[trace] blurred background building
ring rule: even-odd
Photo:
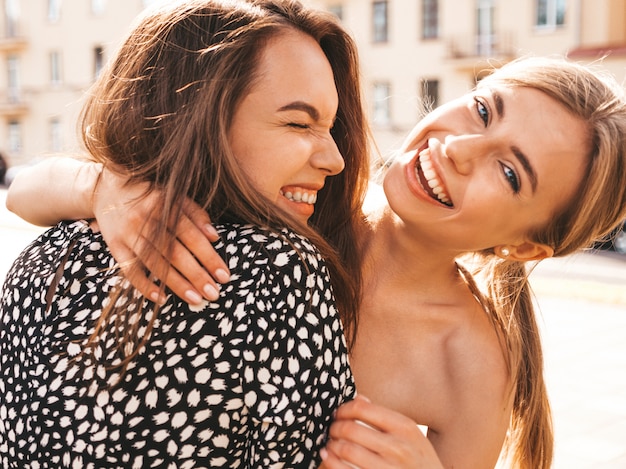
[[[309,3],[329,10],[338,16],[357,41],[361,54],[364,92],[375,137],[383,156],[399,145],[420,116],[423,100],[435,106],[457,97],[472,87],[490,63],[500,64],[522,55],[565,55],[584,62],[597,62],[623,82],[626,76],[626,0],[304,0]],[[11,165],[18,165],[52,153],[78,151],[76,124],[83,97],[105,63],[113,54],[137,15],[146,7],[163,0],[0,0],[0,151]]]

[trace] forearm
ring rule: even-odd
[[[98,164],[77,160],[72,158],[54,157],[20,171],[11,185],[7,194],[6,203],[7,209],[29,222],[37,225],[44,226],[52,225],[62,220],[71,219],[91,218],[94,216],[92,206],[93,192],[102,167]]]

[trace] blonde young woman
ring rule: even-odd
[[[5,468],[119,467],[317,467],[334,409],[355,395],[338,308],[346,325],[355,308],[357,287],[346,250],[341,259],[331,247],[352,239],[349,232],[335,230],[358,213],[359,192],[367,173],[366,131],[358,89],[358,70],[354,44],[332,16],[304,8],[300,3],[286,0],[249,1],[189,0],[160,8],[142,17],[89,95],[82,120],[83,138],[92,158],[111,171],[102,180],[116,172],[149,192],[161,193],[158,218],[142,241],[149,251],[166,254],[175,247],[175,228],[191,199],[215,215],[217,233],[225,240],[215,248],[227,261],[233,278],[210,304],[191,306],[170,293],[144,298],[124,280],[95,222],[59,223],[24,249],[6,276],[0,300],[0,465]],[[307,192],[310,204],[296,203],[284,193],[296,189]],[[259,167],[269,174],[259,179]]]
[[[569,255],[607,233],[626,216],[626,106],[618,83],[591,69],[567,61],[547,59],[524,59],[505,66],[481,81],[475,91],[432,112],[417,125],[404,144],[401,156],[388,168],[381,190],[370,193],[372,200],[356,230],[362,265],[363,294],[358,316],[358,328],[350,360],[359,394],[366,395],[340,407],[330,431],[331,439],[322,453],[327,468],[435,467],[478,468],[494,467],[499,458],[507,461],[507,468],[546,469],[551,465],[553,441],[549,406],[544,382],[541,346],[527,279],[526,266],[547,257]],[[196,261],[186,266],[182,256],[173,256],[183,275],[171,281],[172,288],[182,292],[203,287],[209,274],[195,275],[200,266]],[[110,239],[132,253],[134,235],[118,231],[142,231],[122,225]],[[28,197],[21,199],[19,213],[38,223],[55,221],[28,207]],[[110,193],[105,197],[121,213],[128,197]],[[91,216],[90,201],[79,197],[82,211],[72,215]],[[29,188],[31,195],[45,190],[48,198],[59,198],[59,189],[49,194],[49,187]],[[207,242],[189,245],[194,254],[207,251]],[[428,426],[428,445],[415,423]],[[203,229],[209,217],[193,216],[198,227]],[[137,213],[150,214],[148,205]],[[148,266],[154,261],[143,257]],[[432,458],[433,447],[439,460]]]

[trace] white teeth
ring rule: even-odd
[[[291,201],[304,203],[312,205],[316,203],[317,199],[317,192],[303,192],[298,190],[293,192],[292,191],[280,192],[284,197]]]
[[[430,159],[430,154],[428,149],[424,149],[419,156],[419,162],[424,176],[427,181],[429,187],[436,196],[438,200],[447,205],[451,204],[449,196],[446,191],[436,172],[434,171],[432,163]]]

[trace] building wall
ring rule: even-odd
[[[304,0],[310,4],[336,11],[340,7],[343,25],[355,36],[361,54],[364,92],[376,140],[384,158],[400,146],[404,137],[417,121],[423,109],[421,92],[423,80],[438,81],[438,102],[443,103],[459,96],[474,85],[476,78],[490,63],[507,61],[524,54],[560,54],[589,63],[605,56],[601,65],[623,81],[626,77],[626,2],[622,0],[565,0],[565,23],[557,27],[536,27],[536,0],[438,0],[438,35],[431,39],[422,39],[423,0],[388,0],[388,41],[380,43],[373,42],[373,0]],[[111,57],[138,14],[150,3],[166,0],[0,0],[0,150],[12,164],[19,164],[58,151],[79,152],[76,125],[84,94],[95,79],[95,49],[101,47],[103,61]],[[493,46],[489,52],[477,52],[477,5],[490,2],[493,6]],[[375,108],[382,87],[390,90],[383,100],[388,105],[389,119],[381,122]],[[51,81],[51,52],[59,53],[60,79],[56,84]],[[17,88],[9,84],[10,66],[13,56],[19,60],[19,79]],[[48,11],[49,3],[59,3],[59,18],[50,22]],[[13,149],[15,131],[15,122],[19,123],[21,146]],[[15,21],[9,21],[16,4],[19,12]],[[95,13],[92,5],[101,5],[102,11]]]
[[[439,34],[435,39],[422,39],[422,17],[424,0],[388,0],[389,18],[389,40],[385,43],[372,43],[372,5],[375,0],[309,0],[315,4],[336,12],[341,4],[342,22],[354,35],[361,54],[365,97],[371,115],[374,105],[373,87],[376,82],[389,82],[390,121],[384,125],[372,122],[375,137],[383,158],[388,157],[402,142],[405,134],[411,129],[419,118],[421,106],[420,83],[423,79],[439,80],[439,103],[456,98],[471,88],[482,70],[491,63],[508,61],[523,55],[565,55],[583,62],[596,62],[623,82],[626,77],[626,2],[622,0],[565,0],[564,24],[557,26],[537,26],[537,0],[438,0]],[[490,53],[477,52],[477,7],[481,4],[491,3],[493,7],[492,23],[493,47]]]
[[[84,95],[95,78],[95,49],[101,47],[103,61],[111,56],[129,29],[132,22],[148,2],[144,0],[107,0],[96,2],[89,0],[57,0],[59,7],[57,19],[51,19],[48,14],[49,0],[0,0],[0,150],[7,158],[10,165],[22,164],[55,152],[78,152],[77,120]],[[10,86],[9,71],[11,58],[18,58],[18,78],[17,85]],[[51,58],[52,53],[58,54],[58,80],[53,82]],[[15,134],[15,122],[19,125],[19,148],[15,147],[15,139],[11,138],[12,129]],[[92,10],[92,3],[105,6],[101,12]],[[11,21],[11,12],[17,4],[18,17]]]

